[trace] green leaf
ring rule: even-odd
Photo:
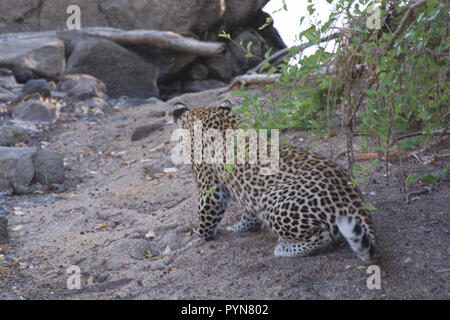
[[[373,205],[371,204],[366,204],[364,205],[365,209],[366,209],[370,211],[374,211],[378,209]]]
[[[437,178],[433,175],[431,174],[429,174],[427,175],[422,178],[422,182],[426,184],[433,184],[437,182]]]
[[[362,173],[363,169],[360,165],[356,164],[355,165],[354,163],[353,168],[352,170],[354,175],[357,176],[361,171]]]
[[[225,166],[227,171],[230,172],[232,172],[234,169],[234,164],[226,164]]]
[[[419,177],[416,175],[408,175],[408,176],[405,181],[405,185],[408,186],[417,181]]]
[[[213,186],[207,190],[204,191],[204,195],[206,196],[207,199],[210,195],[210,194],[214,192],[217,188],[217,186]]]
[[[271,17],[267,17],[266,20],[266,21],[263,25],[258,28],[258,30],[261,30],[265,28],[271,24],[272,23],[272,19]]]
[[[251,42],[250,40],[247,44],[247,48],[246,46],[247,50],[248,51],[250,52],[251,50],[251,48],[253,44],[252,40]]]
[[[145,254],[145,256],[148,260],[149,259],[153,257],[153,254],[152,254],[150,249],[148,249]]]
[[[229,39],[231,39],[231,35],[227,33],[224,31],[221,32],[223,33],[218,34],[218,37]]]
[[[264,58],[267,59],[270,57],[272,49],[272,47],[267,51],[266,52],[264,55]]]

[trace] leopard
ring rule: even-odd
[[[230,200],[236,201],[243,210],[240,220],[235,224],[226,228],[227,232],[240,233],[259,231],[264,225],[278,237],[278,241],[273,252],[276,257],[305,257],[314,255],[331,247],[333,243],[346,241],[357,256],[364,262],[372,263],[380,259],[381,251],[371,213],[364,201],[363,195],[357,186],[351,183],[351,177],[347,171],[334,162],[315,152],[291,145],[280,145],[277,155],[278,165],[270,175],[263,170],[264,166],[259,163],[235,163],[230,167],[225,160],[214,163],[195,161],[192,149],[195,143],[200,143],[206,148],[216,138],[230,129],[235,130],[242,128],[243,120],[233,109],[232,104],[227,101],[218,106],[200,106],[189,108],[180,102],[173,106],[173,120],[180,129],[184,129],[193,138],[195,134],[195,123],[200,123],[203,128],[216,129],[219,134],[208,139],[198,136],[183,145],[185,150],[190,148],[191,168],[196,184],[198,235],[208,241],[214,239],[219,224],[222,220]]]

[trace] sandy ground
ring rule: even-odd
[[[175,174],[148,175],[144,168],[167,161],[172,147],[170,136],[175,126],[169,123],[145,139],[131,143],[130,137],[135,127],[160,121],[161,111],[170,110],[170,105],[159,103],[123,110],[99,123],[69,122],[63,124],[51,135],[48,149],[65,157],[67,180],[65,191],[2,198],[0,204],[12,230],[10,244],[2,247],[3,259],[0,263],[0,299],[378,299],[449,299],[450,251],[450,181],[443,181],[435,192],[418,196],[407,205],[397,185],[398,164],[391,164],[388,184],[383,170],[374,175],[375,182],[363,187],[367,200],[379,209],[373,215],[385,255],[378,265],[381,272],[381,289],[368,289],[366,282],[371,275],[347,245],[338,245],[327,252],[306,258],[277,258],[272,253],[278,239],[267,230],[239,235],[228,233],[224,228],[238,220],[241,210],[237,205],[231,204],[214,241],[199,240],[195,232],[196,205],[195,186],[188,166],[180,167]],[[215,103],[228,94],[219,91],[185,97],[184,101],[191,105]],[[71,265],[80,269],[81,289],[70,289],[68,269]],[[306,133],[298,132],[289,136],[297,145],[309,142]],[[317,139],[318,149],[326,155],[329,151],[329,143]],[[335,153],[344,143],[339,133],[332,142]],[[405,170],[419,164],[407,163]],[[23,213],[17,216],[13,207]]]

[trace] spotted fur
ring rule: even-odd
[[[227,228],[233,232],[258,231],[264,222],[281,239],[274,251],[275,256],[307,256],[326,248],[334,241],[344,237],[358,256],[366,262],[372,262],[380,258],[381,252],[376,239],[376,235],[369,211],[365,208],[363,198],[360,191],[348,184],[350,177],[342,168],[318,154],[300,148],[281,146],[279,156],[279,170],[272,175],[261,175],[262,166],[246,164],[235,165],[231,171],[225,164],[191,164],[198,189],[198,224],[200,236],[208,240],[214,237],[217,227],[223,217],[229,200],[233,198],[245,209],[238,224]],[[192,137],[194,121],[201,121],[203,128],[214,128],[223,132],[227,129],[237,129],[241,119],[226,107],[198,107],[191,110],[185,108],[174,111],[174,120],[181,127],[190,131]]]

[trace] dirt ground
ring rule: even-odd
[[[362,188],[367,195],[367,201],[378,207],[373,216],[385,254],[378,265],[381,271],[381,289],[368,289],[366,282],[371,275],[347,245],[338,245],[327,252],[306,258],[277,258],[272,253],[278,239],[267,230],[239,235],[226,232],[225,227],[238,221],[241,210],[236,204],[231,204],[214,241],[199,240],[195,232],[196,203],[195,186],[188,166],[180,166],[176,173],[150,175],[146,167],[166,162],[174,143],[169,140],[175,125],[169,123],[146,138],[131,143],[131,133],[139,126],[161,121],[161,111],[170,111],[170,104],[160,103],[123,110],[101,122],[91,123],[80,121],[63,123],[50,134],[48,149],[63,156],[65,160],[67,181],[63,192],[51,191],[24,196],[5,197],[0,199],[0,214],[6,215],[9,221],[11,242],[1,248],[3,259],[0,263],[0,299],[449,299],[450,251],[450,180],[444,181],[432,193],[413,196],[410,204],[406,204],[398,186],[399,164],[389,165],[389,182],[385,176],[386,170],[375,173],[373,182]],[[220,90],[187,96],[182,99],[189,105],[219,104],[221,98],[240,99]],[[81,289],[69,289],[67,269],[76,265],[81,273]],[[295,144],[304,145],[313,142],[305,132],[294,132],[288,136]],[[346,143],[338,133],[332,140],[333,153],[340,151]],[[331,144],[316,138],[318,150],[327,156]],[[407,162],[404,171],[421,165]],[[422,188],[415,184],[409,191]],[[435,166],[442,166],[443,157]]]

